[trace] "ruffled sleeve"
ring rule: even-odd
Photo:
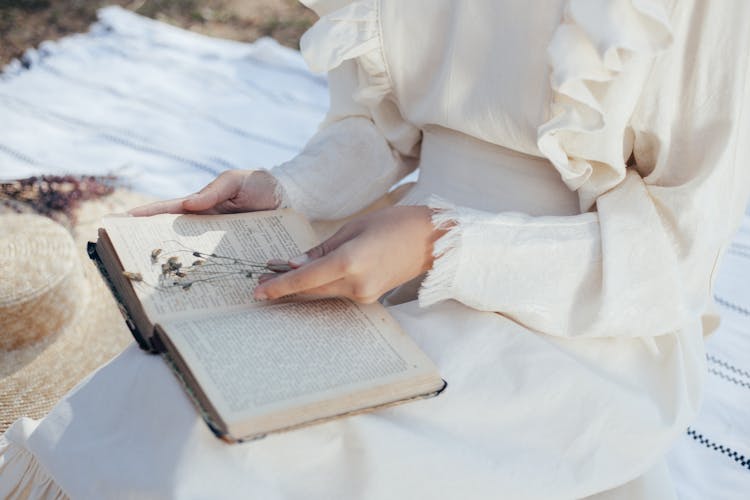
[[[329,113],[317,133],[299,155],[290,161],[274,168],[272,172],[281,185],[285,203],[314,219],[337,219],[354,213],[378,199],[396,182],[417,167],[421,132],[402,117],[395,99],[382,50],[377,1],[369,0],[349,3],[329,0],[307,3],[323,17],[300,40],[302,53],[311,70],[319,72],[328,71],[331,100]]]
[[[654,57],[671,45],[672,37],[666,2],[629,0],[574,0],[569,2],[563,22],[556,30],[547,50],[551,69],[550,83],[553,92],[552,117],[538,129],[537,144],[540,150],[553,164],[570,189],[578,192],[582,212],[591,209],[599,196],[622,182],[625,177],[625,164],[632,149],[633,139],[627,125]]]
[[[750,3],[739,0],[720,6],[687,0],[674,4],[629,0],[572,0],[549,46],[554,101],[551,116],[538,130],[538,144],[571,189],[577,190],[583,214],[571,216],[535,217],[511,213],[489,213],[435,201],[435,224],[450,229],[435,245],[436,262],[420,288],[420,302],[424,307],[443,299],[455,299],[477,309],[500,312],[537,331],[558,336],[654,336],[678,331],[698,321],[710,302],[712,276],[725,244],[739,223],[750,191],[749,147],[748,58],[750,39],[740,20],[750,17]]]

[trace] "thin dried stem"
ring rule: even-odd
[[[257,279],[261,274],[271,272],[279,273],[290,270],[289,266],[277,264],[271,265],[237,257],[199,251],[188,247],[181,242],[174,240],[166,240],[164,244],[173,244],[181,248],[170,251],[166,251],[161,248],[156,248],[150,252],[149,261],[152,266],[160,266],[161,270],[158,283],[154,284],[147,282],[140,273],[124,272],[124,276],[133,281],[162,290],[177,288],[188,290],[195,284],[211,284],[232,278]],[[188,265],[182,262],[181,256],[188,256],[198,258]]]

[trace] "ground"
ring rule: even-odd
[[[286,46],[297,48],[300,36],[316,19],[315,14],[294,0],[0,0],[0,67],[22,54],[27,48],[36,46],[43,40],[56,39],[71,33],[84,32],[96,18],[96,10],[103,6],[115,4],[149,17],[205,34],[243,41],[252,41],[263,36],[271,36]]]

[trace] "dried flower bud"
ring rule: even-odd
[[[138,282],[143,281],[143,277],[142,277],[141,273],[136,273],[127,271],[123,271],[123,276],[129,280]]]
[[[192,266],[200,266],[204,264],[205,262],[205,260],[195,260],[192,264]]]
[[[167,264],[170,270],[175,271],[179,270],[182,266],[177,257],[173,256],[174,257],[170,257],[167,261]]]
[[[158,258],[162,251],[162,249],[158,248],[151,251],[151,262],[154,264],[158,262]]]

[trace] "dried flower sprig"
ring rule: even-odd
[[[157,284],[149,284],[158,289],[180,288],[184,290],[190,290],[194,284],[209,284],[232,278],[256,279],[263,273],[282,273],[292,269],[287,264],[277,263],[263,263],[237,257],[204,252],[189,248],[180,242],[173,240],[164,243],[172,243],[180,247],[172,251],[166,252],[161,248],[153,249],[150,253],[150,264],[160,266],[160,272]],[[131,281],[147,284],[140,273],[126,272],[122,274]],[[194,258],[190,264],[182,261],[180,253],[184,257]]]

